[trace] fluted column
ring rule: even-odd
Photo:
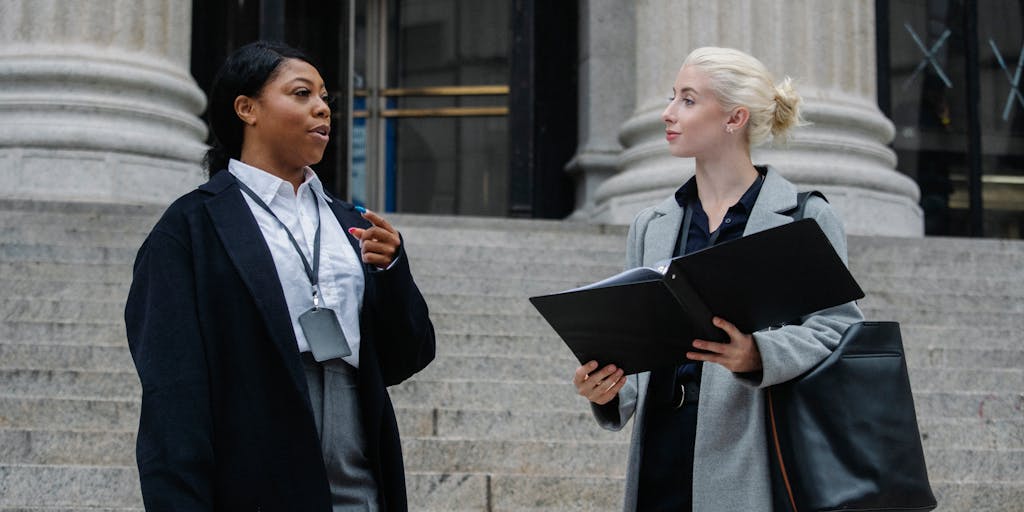
[[[673,158],[668,153],[659,116],[682,60],[691,49],[702,46],[725,46],[741,49],[761,59],[779,82],[786,74],[796,79],[798,92],[804,97],[804,117],[813,124],[796,130],[787,145],[758,147],[752,155],[755,163],[771,163],[802,189],[818,189],[825,193],[844,219],[848,233],[905,236],[923,236],[922,214],[917,204],[919,192],[913,180],[894,170],[896,157],[887,145],[893,136],[893,125],[877,108],[876,91],[874,0],[723,0],[716,2],[669,0],[639,0],[636,9],[636,109],[619,131],[624,149],[619,158],[619,173],[604,182],[596,191],[592,220],[626,224],[639,209],[663,198],[693,173],[693,160]]]
[[[203,110],[205,98],[189,74],[191,30],[191,0],[0,0],[0,197],[51,200],[94,201],[130,203],[162,203],[195,186],[201,179],[200,162],[204,150],[205,126],[197,116]]]
[[[573,174],[576,184],[576,209],[572,218],[586,219],[593,208],[594,192],[600,184],[615,173],[622,147],[618,139],[619,127],[632,113],[634,103],[635,41],[634,2],[619,0],[579,0],[579,53],[578,144],[576,153],[567,166],[567,171]]]

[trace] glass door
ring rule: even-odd
[[[441,0],[357,0],[353,1],[351,151],[348,191],[352,201],[378,210],[417,213],[502,216],[508,213],[508,91],[511,5],[509,1]]]
[[[1024,3],[1019,0],[995,0],[972,2],[965,0],[877,0],[879,43],[879,104],[897,126],[893,145],[898,157],[898,169],[916,179],[921,191],[921,206],[925,216],[926,235],[984,236],[1024,239],[1024,76]]]

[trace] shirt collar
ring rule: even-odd
[[[292,188],[290,183],[261,169],[247,164],[235,159],[229,159],[228,171],[255,192],[260,199],[269,205],[282,189],[283,186],[287,193],[292,193]],[[308,166],[304,168],[305,178],[303,184],[307,186],[328,203],[332,200],[326,195],[322,183],[314,171]]]
[[[761,166],[754,166],[760,175],[746,191],[737,203],[730,208],[740,206],[747,212],[751,211],[757,199],[768,168]],[[699,197],[697,193],[697,185],[695,176],[693,176],[682,185],[675,193],[675,198],[680,207],[685,208],[689,203],[699,204]]]

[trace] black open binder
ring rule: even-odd
[[[613,363],[629,374],[683,363],[694,339],[728,342],[726,334],[710,322],[717,315],[733,323],[743,332],[752,333],[766,328],[795,322],[814,312],[862,298],[864,294],[814,219],[804,219],[720,244],[668,261],[656,268],[643,267],[631,269],[596,283],[554,294],[531,297],[530,301],[560,336],[581,363],[596,360],[602,365]]]

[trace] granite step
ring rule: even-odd
[[[34,507],[67,508],[71,510],[83,510],[91,507],[104,508],[122,508],[143,507],[138,480],[138,471],[134,464],[122,466],[92,466],[79,464],[58,466],[15,464],[4,462],[0,464],[0,489],[5,490],[0,495],[0,507],[11,509],[16,507],[29,508]]]
[[[974,326],[983,327],[996,326],[1000,328],[1019,331],[1024,329],[1024,315],[1006,311],[958,311],[926,309],[916,307],[900,308],[886,308],[875,307],[870,304],[866,304],[861,307],[866,319],[889,320],[894,320],[906,325],[919,325],[943,327]]]
[[[22,262],[26,263],[40,261],[52,262],[93,264],[98,263],[131,265],[139,248],[123,247],[59,245],[55,244],[36,244],[21,242],[11,242],[5,241],[0,243],[0,261],[7,262]]]
[[[999,277],[969,278],[960,277],[954,274],[929,278],[913,278],[869,274],[865,275],[855,275],[857,282],[869,297],[875,293],[900,293],[926,295],[954,295],[973,298],[994,295],[1007,296],[1019,301],[1024,299],[1024,288],[1020,281],[1007,280]]]
[[[22,281],[36,282],[42,281],[50,285],[62,285],[71,282],[81,282],[111,284],[122,284],[126,286],[130,283],[132,276],[132,267],[123,263],[103,263],[89,264],[40,261],[10,262],[0,260],[0,282],[5,285]]]
[[[1015,283],[1024,282],[1024,273],[1018,271],[1010,266],[1023,264],[1019,259],[1014,261],[1009,261],[1004,265],[956,265],[945,262],[920,262],[912,260],[907,260],[896,262],[877,262],[871,263],[852,260],[849,269],[856,280],[875,278],[893,278],[906,281],[914,282],[918,280],[938,280],[957,279],[961,282],[968,282],[967,287],[973,286],[973,282],[983,283],[994,278]]]
[[[440,356],[416,377],[420,379],[440,381],[448,380],[452,375],[459,380],[474,379],[523,380],[540,383],[562,384],[570,381],[578,363],[569,350],[565,349],[554,353],[532,356],[513,355],[497,356]],[[923,368],[910,366],[909,371],[912,388],[916,391],[938,391],[999,392],[1016,389],[1024,390],[1024,368],[986,369],[967,369],[955,366],[951,368]]]
[[[447,439],[452,440],[489,440],[575,442],[584,441],[613,442],[628,442],[631,426],[617,432],[605,430],[598,426],[585,402],[577,410],[551,411],[515,410],[501,408],[503,404],[493,404],[491,409],[404,407],[395,409],[402,437]]]
[[[485,380],[447,377],[443,380],[425,373],[391,389],[390,393],[395,404],[400,407],[421,407],[426,404],[444,408],[488,409],[498,404],[512,410],[528,410],[535,408],[546,410],[577,410],[585,403],[568,379],[537,382],[526,379],[503,379]],[[134,371],[116,372],[101,372],[66,370],[15,370],[0,370],[0,393],[7,397],[40,397],[131,400],[138,399],[140,391],[137,376]],[[915,401],[919,417],[1018,418],[1024,416],[1024,393],[1008,391],[1006,386],[991,391],[947,390],[922,389],[919,385],[915,390]],[[1020,371],[1004,370],[1018,376]],[[969,372],[965,372],[963,379],[970,379]]]
[[[40,397],[130,400],[140,399],[141,391],[138,376],[134,371],[106,372],[71,370],[37,369],[1,369],[0,374],[0,396],[29,398]]]
[[[1024,309],[1024,300],[1002,296],[964,297],[955,295],[937,296],[925,296],[903,293],[877,293],[857,302],[867,316],[878,318],[889,316],[911,323],[948,325],[951,319],[955,323],[986,323],[999,325],[1024,326],[1020,319]],[[55,297],[37,289],[32,296],[18,296],[13,293],[0,301],[0,319],[18,321],[43,320],[50,319],[62,321],[118,320],[123,318],[127,290],[121,290],[125,296]],[[498,296],[486,294],[451,293],[439,294],[426,289],[425,295],[432,317],[439,315],[495,315],[520,317],[529,322],[537,320],[539,315],[527,296]],[[939,322],[938,318],[947,319],[945,324]]]
[[[57,426],[80,431],[135,431],[139,425],[140,403],[138,399],[24,397],[23,397],[0,395],[0,428],[15,429],[53,428]]]
[[[982,324],[973,322],[957,325],[916,324],[912,322],[901,321],[901,333],[905,347],[943,349],[983,348],[1016,351],[1024,347],[1019,340],[1019,331],[1009,326]],[[866,317],[870,320],[901,320],[895,316],[886,314]]]
[[[588,402],[577,394],[569,378],[560,383],[540,383],[529,381],[497,380],[458,380],[454,379],[436,380],[416,377],[389,390],[392,399],[397,407],[422,407],[428,404],[433,407],[463,409],[491,409],[497,405],[510,410],[544,410],[577,411],[586,407]],[[941,418],[1018,419],[1024,417],[1024,392],[1004,390],[1000,392],[914,390],[915,409],[919,418]]]
[[[466,379],[528,381],[542,383],[561,384],[570,381],[578,363],[569,350],[566,348],[557,352],[549,352],[542,355],[522,355],[516,354],[480,356],[439,356],[425,369],[416,376],[421,379],[442,381],[453,377],[461,381]]]
[[[0,512],[145,512],[141,505],[138,507],[120,507],[116,508],[104,507],[76,507],[72,508],[66,507],[15,507],[11,508],[0,506]]]
[[[37,343],[15,344],[0,342],[0,369],[50,369],[121,372],[134,370],[134,365],[126,342],[118,346],[70,345]]]
[[[994,313],[999,314],[1024,313],[1024,297],[1019,298],[993,295],[971,296],[952,294],[923,297],[919,295],[908,293],[877,293],[860,300],[857,305],[876,313],[880,312],[900,314],[910,314],[920,311],[954,312],[963,314],[974,313]],[[531,315],[537,311],[530,301],[528,296],[501,296],[493,294],[471,293],[438,293],[423,286],[423,290],[431,313]]]
[[[561,383],[570,378],[578,363],[570,351],[558,340],[551,338],[538,342],[537,351],[524,351],[516,345],[488,347],[481,352],[473,353],[453,347],[441,336],[437,358],[416,377],[427,380],[444,380],[452,376],[459,380],[470,379],[508,379],[540,382]],[[968,353],[974,360],[948,360],[942,349],[922,349],[909,352],[907,356],[913,390],[950,391],[962,390],[998,392],[1007,389],[1024,389],[1024,347],[1017,350],[957,350],[951,353]],[[17,370],[78,370],[88,372],[132,373],[135,369],[126,345],[107,346],[44,344],[0,344],[0,369]],[[989,361],[998,361],[1002,367],[995,366]]]
[[[407,472],[410,509],[425,512],[487,512],[494,510],[515,512],[616,510],[620,507],[624,490],[624,479],[616,477],[594,477],[503,475],[470,473]],[[7,512],[108,512],[141,511],[141,500],[134,468],[8,466],[0,466],[0,484],[19,492],[0,495],[0,511]],[[979,512],[1016,510],[1012,504],[1024,503],[1024,485],[1009,483],[962,483],[932,479],[932,487],[939,501],[937,512],[967,510]],[[51,485],[39,485],[39,482],[55,482]]]
[[[916,259],[927,260],[929,254],[937,254],[942,256],[972,254],[1005,254],[1018,252],[1024,245],[1024,241],[1008,239],[988,239],[953,237],[940,237],[930,236],[925,238],[848,235],[849,254],[866,258],[889,259],[901,255]],[[964,259],[971,256],[959,256]]]
[[[934,479],[929,475],[932,489],[938,502],[935,512],[969,511],[974,512],[1019,512],[1024,510],[1024,484],[1017,482],[962,482],[957,480],[947,481]]]
[[[0,221],[0,240],[18,240],[25,243],[46,244],[58,244],[66,246],[85,247],[93,247],[106,246],[124,248],[133,247],[137,249],[149,232],[149,228],[139,229],[127,229],[123,227],[81,226],[68,225],[61,223],[43,225],[17,224],[13,225]]]
[[[591,263],[571,261],[553,261],[547,264],[539,264],[535,261],[527,260],[508,261],[452,258],[440,259],[431,259],[411,254],[410,261],[414,275],[418,280],[421,276],[444,277],[456,275],[467,278],[477,278],[482,281],[495,278],[508,277],[529,277],[529,279],[567,281],[584,280],[590,282],[606,278],[622,271],[623,267],[620,262],[608,263]]]
[[[502,405],[493,403],[490,409],[411,407],[397,407],[396,413],[403,436],[455,439],[483,439],[577,441],[628,441],[630,426],[619,432],[607,431],[598,427],[585,403],[581,400],[574,410],[552,410],[540,412],[493,407]],[[138,424],[139,404],[136,400],[43,398],[0,397],[0,429],[47,429],[58,425],[77,431],[119,431],[134,432]],[[931,448],[959,448],[1001,450],[1024,450],[1024,417],[994,419],[973,417],[951,418],[933,417],[921,419],[919,424],[925,445]]]
[[[1019,452],[1024,449],[1024,417],[996,419],[982,418],[951,418],[931,417],[918,420],[923,444],[930,449],[974,449]]]
[[[431,438],[415,438],[406,436],[401,442],[407,471],[476,472],[558,476],[568,474],[595,476],[620,476],[624,474],[628,449],[628,442],[568,441],[564,442],[495,440],[491,441],[471,440],[450,440]]]
[[[905,354],[909,365],[918,368],[954,368],[986,370],[991,369],[1024,369],[1024,347],[1017,343],[1015,348],[1004,349],[998,348],[976,348],[969,345],[957,347],[945,347],[929,346],[928,340],[923,340],[924,335],[918,336],[915,331],[904,331]]]
[[[880,291],[866,292],[866,297],[858,302],[862,307],[881,310],[897,310],[901,311],[912,310],[950,311],[966,313],[1024,313],[1024,295],[1007,295],[992,293],[974,293],[966,294],[961,292],[947,293],[929,293],[902,291]]]
[[[1015,339],[1010,339],[1008,334],[998,330],[944,329],[927,326],[911,326],[902,326],[902,333],[909,365],[916,367],[1006,368],[1024,368],[1024,346]],[[500,356],[556,354],[568,350],[558,336],[495,335],[466,333],[437,330],[437,350],[439,355]],[[996,339],[1003,343],[992,343]]]
[[[414,472],[517,474],[536,476],[559,476],[567,474],[592,476],[621,477],[625,470],[628,445],[626,441],[593,441],[443,439],[434,437],[418,437],[406,435],[402,441],[407,471]],[[85,464],[100,466],[131,466],[134,462],[134,432],[116,432],[0,429],[0,455],[6,464],[55,466]],[[999,450],[934,448],[926,445],[925,453],[930,478],[939,481],[1012,483],[1024,481],[1024,450],[1005,449]]]
[[[625,253],[626,249],[626,238],[609,237],[605,234],[574,231],[535,229],[514,230],[502,229],[476,229],[443,227],[407,226],[398,225],[403,241],[408,241],[409,246],[433,247],[442,250],[457,251],[463,247],[476,247],[494,249],[532,249],[537,254],[545,254],[547,249],[578,250],[584,248],[595,251]]]
[[[85,297],[126,297],[131,281],[131,266],[124,264],[85,264],[26,262],[18,263],[0,263],[0,287],[6,291],[8,297],[47,297],[55,299]],[[490,296],[523,297],[531,295],[557,292],[613,275],[617,270],[609,266],[607,273],[597,273],[602,266],[585,267],[577,273],[569,267],[543,267],[518,275],[497,271],[478,276],[469,275],[456,265],[449,262],[432,273],[419,268],[418,262],[413,262],[415,277],[422,291],[438,294],[486,294]],[[1024,302],[1024,284],[1005,279],[993,278],[975,279],[943,276],[924,278],[871,275],[857,278],[869,300],[877,294],[960,297],[968,303],[991,296],[1005,297],[1011,304]],[[481,269],[486,270],[487,266],[481,263]]]
[[[624,478],[615,477],[543,476],[469,473],[407,472],[410,509],[422,512],[486,512],[497,511],[522,512],[560,511],[567,512],[587,512],[599,510],[616,510],[621,508],[624,489]]]
[[[112,229],[147,229],[155,223],[166,207],[149,205],[131,205],[108,203],[80,202],[55,202],[30,200],[0,199],[0,226],[27,226],[74,225],[75,227],[90,228],[102,227]]]
[[[54,466],[85,464],[99,466],[135,466],[135,431],[82,431],[39,429],[28,430],[0,428],[0,460],[7,464],[45,465]]]
[[[63,321],[72,320],[110,319],[115,320],[123,317],[125,304],[125,298],[82,298],[60,299],[40,294],[30,298],[10,298],[0,299],[0,319],[26,320],[31,319],[59,319]]]
[[[998,369],[965,369],[955,367],[951,368],[928,369],[912,368],[908,370],[913,391],[959,392],[957,391],[999,393],[1008,390],[1024,390],[1024,368]]]
[[[44,320],[5,320],[0,322],[0,340],[6,343],[27,344],[39,342],[52,344],[114,346],[126,346],[126,333],[123,321],[81,321],[77,322]]]
[[[97,280],[92,281],[82,280],[50,280],[41,275],[37,278],[25,278],[23,273],[21,278],[13,279],[0,279],[0,289],[4,290],[4,295],[8,300],[19,299],[62,301],[89,300],[99,300],[118,301],[122,307],[128,295],[130,284],[130,274],[126,273],[123,278],[111,279],[107,281]]]
[[[991,483],[1024,484],[1024,450],[990,450],[974,449],[970,450],[926,449],[925,456],[930,480],[945,481]]]

